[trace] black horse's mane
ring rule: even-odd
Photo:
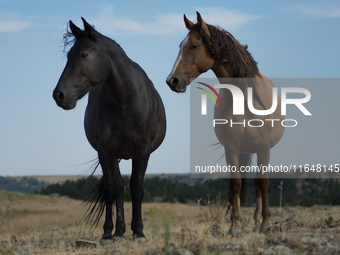
[[[210,36],[197,24],[192,28],[199,32],[209,51],[213,58],[221,63],[230,63],[232,70],[234,78],[253,78],[260,75],[257,65],[257,63],[247,49],[249,47],[246,45],[242,45],[234,38],[232,34],[222,28],[207,24],[210,34]]]
[[[65,33],[63,35],[63,51],[65,54],[66,55],[68,54],[72,47],[70,48],[68,47],[74,45],[80,40],[88,35],[88,32],[84,30],[83,30],[81,34],[76,37],[72,32],[70,29],[69,24],[68,26]],[[109,39],[115,43],[119,47],[121,51],[125,52],[121,47],[119,44],[118,44],[113,40],[109,38],[107,39]],[[96,34],[107,38],[108,37],[104,36],[98,32],[96,30]],[[91,27],[95,28],[94,26]]]
[[[68,24],[66,31],[63,35],[63,52],[67,54],[70,51],[66,49],[69,47],[67,46],[73,46],[76,42],[84,37],[88,34],[85,30],[77,37],[74,35],[70,29],[70,28]]]
[[[66,30],[66,31],[63,35],[63,52],[67,54],[68,52],[67,47],[68,49],[68,46],[74,45],[76,43],[77,39],[74,35],[69,29],[69,26]],[[84,32],[84,36],[85,34],[87,32]]]

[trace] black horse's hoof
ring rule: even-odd
[[[122,238],[118,236],[113,236],[112,241],[113,239],[113,243],[118,243],[122,241]]]
[[[101,246],[105,246],[113,244],[114,242],[112,238],[108,239],[104,239],[102,238],[99,243],[100,243]]]
[[[147,243],[147,239],[144,237],[138,237],[140,238],[136,238],[136,239],[138,243],[139,244],[143,244]]]

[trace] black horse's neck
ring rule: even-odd
[[[134,67],[138,66],[131,60],[128,57],[121,47],[114,41],[108,38],[104,37],[104,40],[108,47],[108,54],[110,61],[110,71],[109,75],[103,85],[104,87],[104,93],[108,93],[117,107],[123,111],[131,102],[129,102],[129,98],[132,98],[136,92],[138,83],[137,79],[134,73],[140,69]]]

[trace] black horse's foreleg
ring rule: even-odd
[[[149,157],[149,154],[145,153],[140,155],[132,160],[132,173],[130,181],[130,189],[132,200],[132,208],[133,212],[131,225],[131,229],[133,232],[133,236],[139,238],[145,238],[143,231],[143,225],[141,212],[142,208],[142,202],[144,194],[143,182],[146,169]]]
[[[118,163],[116,159],[117,168],[114,169],[119,171],[115,171],[114,176],[114,181],[116,206],[116,228],[115,232],[113,236],[116,237],[122,237],[125,232],[124,208],[124,182],[119,170]]]
[[[105,209],[105,222],[103,227],[104,231],[102,238],[105,239],[112,239],[113,221],[113,214],[112,209],[114,204],[116,203],[116,211],[117,215],[116,226],[116,230],[114,236],[121,236],[124,234],[125,230],[124,210],[123,206],[124,194],[124,185],[123,180],[120,173],[117,159],[111,159],[108,157],[99,156],[103,171],[104,187]]]

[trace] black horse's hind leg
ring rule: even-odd
[[[116,203],[116,211],[117,215],[116,226],[116,230],[114,236],[121,236],[124,234],[125,230],[124,210],[123,206],[124,192],[124,185],[123,180],[120,173],[117,159],[112,159],[100,157],[99,156],[103,171],[104,187],[105,204],[106,208],[105,214],[104,233],[101,239],[112,239],[113,222],[112,217],[113,217],[112,210],[114,203]]]
[[[143,153],[137,157],[133,158],[132,163],[132,173],[130,181],[130,189],[132,200],[132,205],[133,213],[132,217],[131,228],[133,232],[133,236],[137,238],[139,242],[145,242],[146,240],[145,236],[143,232],[143,225],[141,212],[142,206],[142,202],[144,194],[143,182],[146,169],[149,157],[149,153]]]
[[[103,227],[104,231],[104,233],[102,237],[104,239],[111,239],[112,237],[113,224],[112,217],[112,210],[114,202],[114,195],[112,178],[109,169],[104,169],[104,166],[103,168],[104,187],[105,207],[105,222]]]

